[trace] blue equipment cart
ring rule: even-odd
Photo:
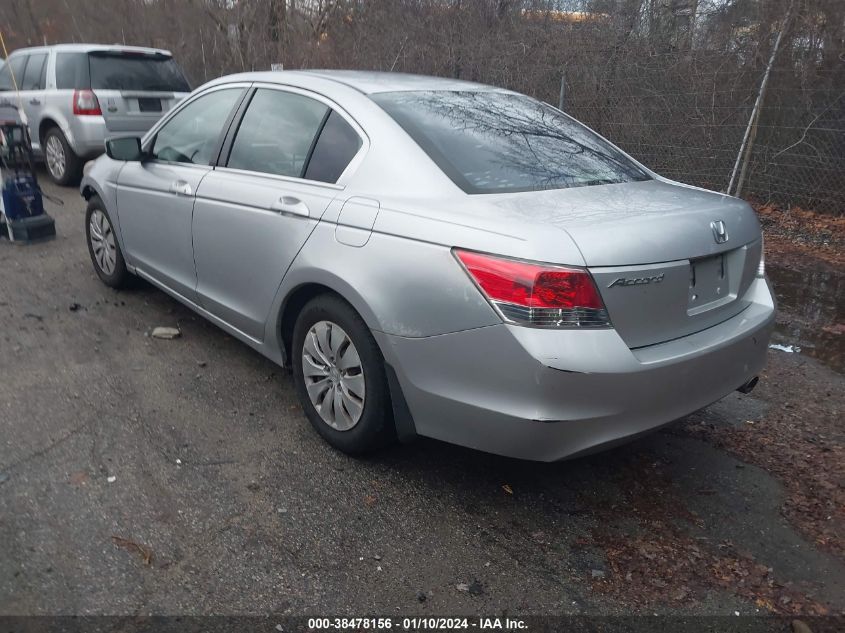
[[[17,108],[9,101],[0,102],[0,237],[6,237],[11,242],[22,244],[48,239],[55,237],[55,222],[44,210],[42,193],[38,184],[28,128],[17,116]],[[8,118],[3,115],[10,111],[14,114],[14,118]]]

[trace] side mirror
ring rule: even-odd
[[[144,157],[144,153],[141,146],[141,139],[137,137],[122,137],[106,140],[106,154],[113,159],[123,161],[141,161]]]

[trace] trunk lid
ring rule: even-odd
[[[636,348],[671,340],[708,328],[736,315],[748,306],[745,296],[755,276],[760,257],[761,243],[759,224],[753,211],[745,202],[728,196],[659,180],[497,196],[492,202],[500,211],[499,216],[552,226],[565,231],[576,244],[601,293],[613,325],[629,347]],[[544,261],[567,264],[551,253],[539,256]]]

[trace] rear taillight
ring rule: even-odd
[[[73,115],[101,115],[102,113],[96,96],[92,90],[75,90],[73,94]]]
[[[556,328],[585,328],[610,327],[607,311],[590,274],[582,269],[534,263],[461,250],[454,250],[456,256],[484,294],[506,322],[537,327]]]
[[[758,278],[765,278],[765,258],[764,239],[765,238],[761,237],[761,244],[760,259],[758,264],[757,273]]]

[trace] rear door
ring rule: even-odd
[[[149,143],[147,160],[127,163],[119,173],[117,198],[119,223],[128,261],[142,273],[191,301],[195,299],[196,277],[192,247],[191,224],[196,193],[201,182],[211,171],[232,116],[245,91],[246,86],[225,86],[199,94],[166,121]]]
[[[21,99],[27,118],[30,127],[33,143],[38,150],[38,131],[44,106],[44,94],[48,54],[48,50],[36,50],[28,55],[28,60],[23,73],[23,77],[19,79],[21,92]]]
[[[98,99],[107,128],[110,133],[143,132],[147,130],[191,90],[181,70],[171,56],[158,52],[129,51],[121,49],[88,52],[88,61],[91,87]]]
[[[198,300],[206,309],[253,339],[262,340],[269,311],[285,272],[330,203],[342,190],[336,183],[346,167],[362,149],[362,135],[353,128],[354,124],[317,96],[300,91],[267,86],[258,88],[252,96],[228,150],[224,149],[223,165],[207,176],[200,185],[194,212],[193,235],[198,284]]]

